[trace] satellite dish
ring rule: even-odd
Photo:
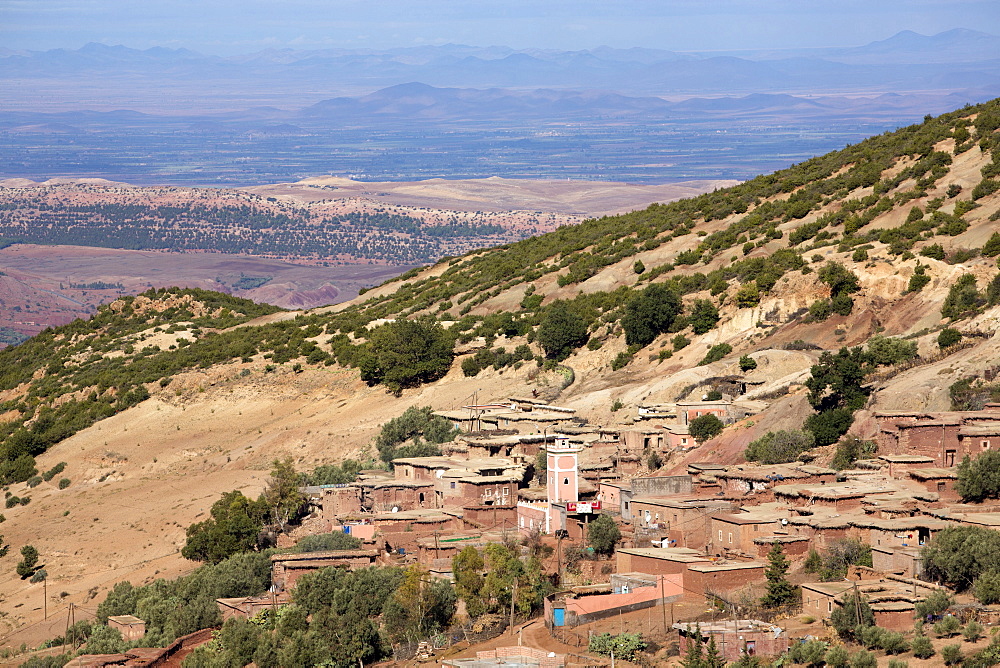
[[[788,524],[788,520],[784,518],[780,520],[782,525],[786,525]]]
[[[399,508],[398,506],[394,506],[391,510],[392,513],[396,513],[399,512]]]

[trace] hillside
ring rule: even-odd
[[[114,301],[93,319],[56,328],[1,354],[2,473],[12,496],[32,501],[5,509],[4,540],[14,548],[0,560],[1,620],[10,630],[41,620],[41,589],[12,575],[20,544],[38,546],[49,573],[50,621],[57,628],[69,601],[92,609],[102,590],[121,577],[138,581],[192,567],[177,554],[187,525],[203,516],[218,494],[231,488],[259,491],[273,458],[290,455],[301,471],[361,453],[383,422],[413,405],[447,409],[536,392],[595,424],[631,422],[639,404],[666,403],[716,392],[766,403],[759,414],[665,464],[666,471],[690,461],[740,462],[745,444],[769,430],[799,428],[811,411],[804,385],[822,350],[865,344],[877,334],[913,341],[920,356],[867,369],[870,394],[853,427],[865,436],[865,409],[948,407],[952,383],[969,377],[993,378],[997,344],[1000,189],[1000,101],[963,109],[716,192],[619,216],[603,217],[501,247],[446,259],[372,289],[351,303],[304,312],[285,312],[205,291],[158,291]],[[442,366],[415,368],[413,376],[394,377],[379,350],[404,318],[456,348]],[[946,326],[965,334],[960,344],[941,350],[936,339]],[[7,644],[44,638],[42,624],[6,639]],[[62,462],[67,466],[47,480],[33,478]],[[757,367],[743,372],[743,356],[753,358]],[[389,345],[398,362],[409,351]]]

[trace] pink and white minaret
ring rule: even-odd
[[[553,518],[555,511],[553,504],[558,503],[575,502],[579,500],[578,493],[578,455],[584,448],[577,446],[571,446],[567,437],[561,436],[556,438],[554,444],[546,447],[547,457],[547,492],[548,508],[546,516],[546,532],[551,534]]]

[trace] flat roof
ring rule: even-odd
[[[689,563],[708,562],[709,558],[699,551],[688,548],[624,548],[616,550],[617,552],[636,556],[653,558],[684,563]]]
[[[851,582],[812,582],[799,584],[804,589],[808,589],[829,596],[836,597],[854,588],[855,583]]]
[[[699,572],[713,572],[739,570],[762,569],[767,566],[762,562],[743,562],[713,563],[702,563],[692,564],[688,566],[688,570]]]
[[[918,455],[881,455],[877,458],[892,463],[915,463],[932,462],[935,460],[931,457]]]

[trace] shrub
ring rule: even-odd
[[[962,335],[959,330],[952,328],[945,328],[938,334],[937,341],[940,349],[944,349],[955,345],[961,341]]]
[[[932,244],[925,247],[919,251],[919,255],[930,258],[943,261],[946,256],[944,249],[940,244]]]
[[[742,355],[739,361],[739,366],[741,371],[745,372],[753,370],[757,368],[758,364],[753,358],[748,355]]]
[[[930,639],[926,636],[921,634],[917,634],[911,643],[911,651],[916,658],[923,659],[927,659],[934,655],[935,651]]]
[[[691,420],[688,426],[690,435],[695,438],[698,443],[701,443],[716,436],[723,430],[724,426],[721,420],[713,414],[708,414],[697,417]]]
[[[965,502],[979,502],[989,498],[1000,498],[1000,450],[988,450],[973,459],[968,456],[964,457],[957,470],[957,478],[955,489]]]
[[[813,447],[815,440],[811,433],[800,431],[783,431],[769,432],[762,437],[750,443],[744,453],[745,459],[767,465],[796,461],[801,453]]]
[[[742,286],[736,293],[734,298],[736,305],[740,308],[749,308],[756,307],[760,301],[760,292],[757,286],[751,282]]]
[[[703,359],[698,364],[698,366],[706,365],[720,360],[732,352],[732,345],[725,343],[721,343],[711,347]]]
[[[949,666],[961,664],[963,658],[960,645],[956,644],[952,644],[941,647],[941,657],[945,665]]]
[[[691,313],[688,319],[689,323],[692,327],[694,333],[699,335],[707,332],[714,328],[720,318],[718,310],[710,301],[704,299],[700,299],[693,302]]]
[[[661,284],[654,284],[646,288],[627,303],[620,322],[625,332],[627,346],[638,345],[643,348],[650,343],[660,334],[667,332],[682,309],[681,298],[675,289]]]
[[[984,605],[992,605],[1000,602],[1000,571],[994,570],[989,570],[984,572],[974,581],[973,588],[973,592],[977,600]]]
[[[974,643],[983,637],[984,628],[981,624],[974,620],[971,620],[966,626],[962,633],[966,641]]]
[[[936,635],[940,638],[950,638],[958,634],[961,629],[961,624],[957,617],[951,615],[947,615],[939,622],[935,623],[933,628]]]
[[[71,480],[67,478],[63,478],[59,480],[58,487],[60,490],[65,489],[70,486],[71,482]]]
[[[877,668],[878,664],[876,656],[872,653],[866,650],[860,650],[852,655],[851,654],[850,663],[850,668]]]
[[[585,344],[589,338],[586,321],[564,301],[557,301],[546,311],[537,329],[536,339],[548,358],[561,361],[568,357],[573,350]]]
[[[611,363],[611,369],[616,371],[622,369],[630,363],[633,357],[626,351],[620,351]]]
[[[869,259],[868,253],[866,249],[862,248],[857,248],[852,254],[852,261],[857,262],[863,262]]]
[[[645,272],[646,268],[641,260],[636,260],[633,265],[633,270],[635,274],[639,275]]]
[[[380,326],[371,331],[360,355],[359,364],[361,379],[370,384],[383,384],[396,394],[400,393],[402,389],[433,381],[445,375],[451,366],[453,356],[454,338],[437,323],[426,321],[397,320]]]
[[[983,247],[981,253],[987,257],[995,257],[1000,254],[1000,232],[994,232]]]
[[[622,536],[617,524],[611,516],[606,514],[601,514],[593,521],[589,523],[588,527],[587,538],[590,545],[597,552],[601,554],[609,554],[613,553],[617,543],[621,540]]]
[[[355,537],[340,531],[323,534],[310,535],[303,538],[295,545],[294,552],[304,553],[331,550],[348,550],[359,549],[362,545],[362,541]]]
[[[681,334],[677,334],[671,339],[671,343],[675,352],[676,352],[684,348],[690,344],[690,340],[686,337]]]
[[[620,658],[627,661],[632,661],[635,657],[636,653],[646,648],[647,644],[638,633],[622,633],[615,636],[607,632],[591,636],[587,650],[607,656],[614,655],[616,659]]]
[[[978,293],[975,276],[971,274],[965,274],[952,285],[947,296],[942,304],[941,311],[942,317],[957,319],[974,311],[986,300]]]
[[[820,299],[815,301],[810,305],[808,310],[810,318],[817,321],[825,321],[832,313],[832,306],[829,299]]]

